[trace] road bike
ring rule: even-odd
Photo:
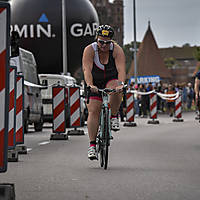
[[[111,129],[111,124],[110,120],[111,116],[111,112],[109,104],[109,96],[112,92],[113,93],[117,91],[114,89],[107,88],[103,89],[99,89],[97,90],[101,93],[103,102],[102,103],[101,111],[100,116],[99,128],[97,138],[97,148],[98,158],[100,162],[100,166],[104,168],[106,170],[108,166],[109,146],[110,148],[111,140],[113,139]],[[88,89],[87,103],[89,103],[90,89]]]

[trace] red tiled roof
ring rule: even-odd
[[[187,46],[185,47],[178,47],[164,48],[160,48],[160,53],[163,58],[167,58],[172,57],[176,59],[194,59],[194,53],[196,49],[196,46],[192,47],[187,47]]]

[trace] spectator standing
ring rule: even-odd
[[[139,116],[139,95],[136,93],[134,93],[134,105],[135,115],[138,116]],[[137,92],[138,90],[138,86],[136,83],[134,87]]]
[[[126,117],[126,91],[123,90],[122,102],[121,102],[119,110],[119,114],[120,116],[121,122],[124,122],[124,118]]]
[[[174,109],[174,100],[167,100],[167,111],[170,117],[174,116],[173,115]],[[175,94],[176,92],[172,85],[170,84],[169,84],[166,94]]]
[[[187,105],[187,90],[186,83],[183,84],[182,96],[183,108],[186,109]]]
[[[177,93],[179,90],[179,84],[176,82],[174,86],[174,89]]]
[[[194,90],[191,83],[188,83],[187,94],[187,107],[190,111],[192,104],[192,103],[194,96]]]
[[[149,106],[148,95],[141,95],[141,117],[142,117],[146,118],[147,116],[147,111]],[[146,87],[146,85],[145,84],[141,84],[140,87],[140,92],[147,92]]]
[[[157,95],[157,106],[158,112],[164,112],[164,101],[161,97]],[[157,84],[156,91],[160,93],[164,93],[162,83],[161,82]]]

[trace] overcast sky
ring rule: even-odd
[[[138,41],[142,41],[143,38],[148,26],[148,20],[150,20],[153,33],[156,40],[159,48],[166,47],[178,46],[182,46],[183,44],[188,43],[192,46],[195,45],[200,45],[200,0],[136,0],[136,28],[137,32],[136,36]],[[125,30],[124,44],[126,44],[133,40],[134,37],[133,32],[133,0],[124,0],[124,32]]]

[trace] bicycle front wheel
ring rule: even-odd
[[[98,151],[98,152],[100,159],[100,166],[103,167],[104,165],[104,147],[102,139],[99,134],[98,139],[97,147]]]
[[[110,141],[109,126],[109,112],[108,108],[105,108],[104,119],[104,134],[103,134],[105,139],[104,142],[105,140],[104,151],[104,169],[107,169],[108,164],[108,160]]]

